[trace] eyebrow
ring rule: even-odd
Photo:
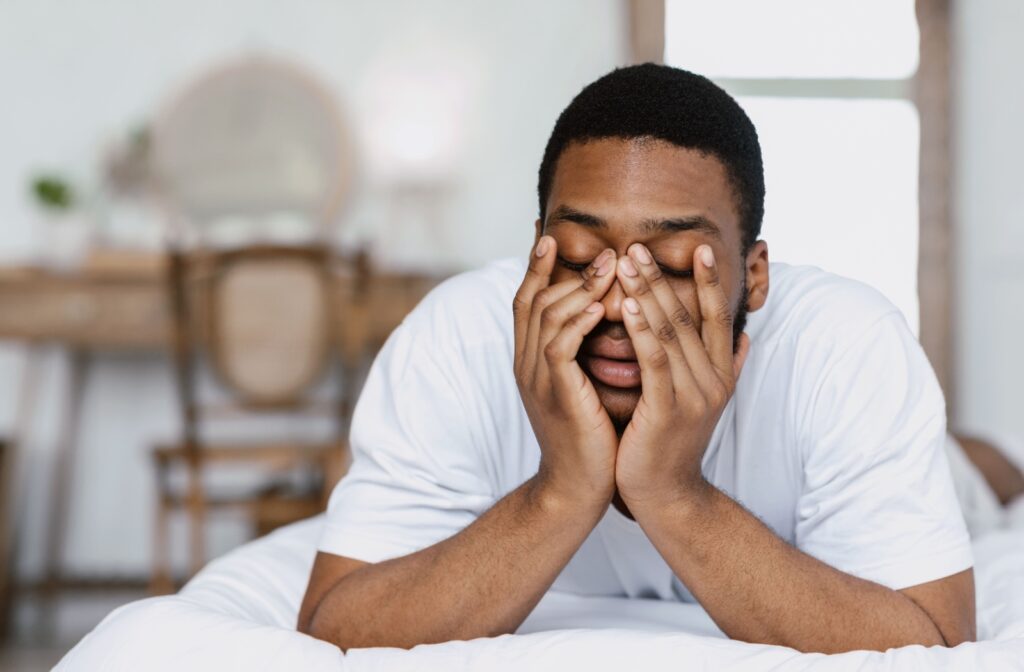
[[[667,218],[648,218],[640,221],[640,228],[646,233],[695,231],[721,239],[721,231],[715,223],[703,215],[688,216]],[[608,226],[607,221],[597,216],[577,210],[567,205],[560,205],[548,216],[548,224],[555,224],[562,221],[571,222],[593,229],[604,229]]]

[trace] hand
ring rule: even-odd
[[[551,285],[551,276],[557,256],[555,239],[543,235],[531,255],[529,268],[514,301],[515,345],[514,370],[521,397],[538,441],[542,455],[538,478],[549,490],[573,501],[583,501],[588,504],[607,506],[614,491],[617,435],[593,385],[575,360],[583,339],[603,319],[604,307],[598,300],[605,295],[615,280],[616,254],[609,249],[602,252],[589,267],[570,280]]]
[[[667,501],[698,492],[707,485],[701,474],[701,462],[720,415],[732,395],[750,345],[746,333],[741,336],[738,350],[734,356],[732,312],[721,284],[711,248],[703,244],[695,250],[693,266],[702,321],[699,334],[693,319],[643,245],[634,244],[618,263],[617,274],[627,296],[623,302],[623,320],[634,347],[640,367],[642,390],[639,402],[621,440],[617,457],[616,480],[621,497],[631,509],[650,501]]]

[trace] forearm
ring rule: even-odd
[[[706,485],[697,497],[688,495],[667,503],[629,503],[630,509],[662,556],[728,637],[740,640],[789,646],[802,651],[835,652],[859,649],[881,650],[911,644],[940,645],[945,643],[938,628],[924,611],[908,597],[880,585],[841,572],[785,543],[760,521],[715,487]]]
[[[314,613],[307,631],[314,636],[334,643],[344,649],[377,646],[410,647],[419,644],[491,636],[513,632],[528,615],[598,521],[605,508],[581,505],[552,495],[535,479],[531,479],[498,502],[494,507],[457,535],[417,553],[364,567],[342,578],[325,596]]]

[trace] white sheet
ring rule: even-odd
[[[137,601],[113,612],[59,663],[57,671],[216,670],[286,670],[359,672],[371,670],[548,670],[585,669],[593,671],[703,669],[728,670],[871,670],[894,669],[962,670],[1024,670],[1024,528],[987,535],[975,544],[980,637],[990,640],[949,649],[914,646],[882,653],[860,652],[829,656],[726,640],[700,607],[678,603],[550,594],[546,597],[516,635],[417,647],[409,651],[394,649],[352,650],[346,656],[333,646],[295,632],[294,625],[323,520],[316,518],[286,528],[243,547],[209,565],[179,595]]]

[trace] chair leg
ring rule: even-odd
[[[194,575],[201,569],[205,562],[205,522],[206,512],[205,501],[202,483],[202,471],[199,462],[191,462],[188,469],[189,477],[187,508],[190,536],[190,576]]]
[[[157,507],[155,521],[152,572],[150,581],[149,592],[153,595],[169,594],[175,591],[171,575],[168,548],[169,503],[165,494],[161,493]]]

